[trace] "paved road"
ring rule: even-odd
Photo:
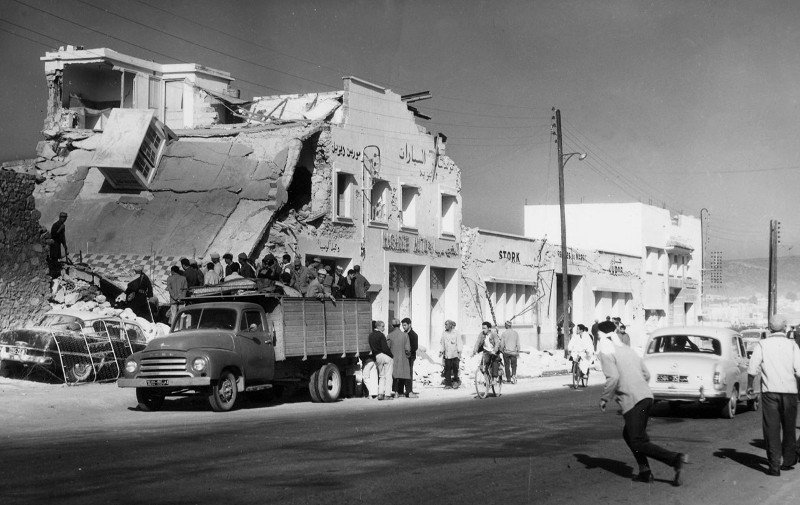
[[[683,488],[671,487],[672,469],[653,462],[656,483],[649,485],[630,482],[633,460],[620,437],[622,418],[613,411],[601,415],[596,406],[600,388],[523,393],[482,400],[456,398],[442,401],[398,400],[391,402],[350,400],[324,405],[301,402],[280,405],[251,402],[238,411],[220,415],[208,412],[205,403],[184,400],[167,404],[167,412],[145,413],[133,410],[132,393],[98,385],[96,390],[73,388],[10,394],[5,399],[32,402],[38,407],[24,409],[34,417],[29,430],[22,415],[7,400],[1,413],[0,494],[3,503],[231,503],[347,503],[395,504],[536,503],[794,503],[800,493],[800,468],[779,478],[765,476],[759,413],[741,411],[734,421],[720,419],[709,409],[686,407],[674,413],[661,409],[649,428],[653,441],[689,453],[692,459]],[[80,403],[68,395],[93,393]]]

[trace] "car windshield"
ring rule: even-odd
[[[171,332],[177,332],[186,330],[203,329],[211,329],[234,330],[237,317],[237,312],[231,309],[217,308],[189,308],[180,312]]]
[[[689,335],[667,335],[653,338],[648,347],[647,354],[666,353],[700,353],[721,355],[721,345],[719,340],[713,337]]]
[[[77,317],[63,314],[46,314],[40,322],[38,326],[45,327],[65,329],[68,324],[76,322],[83,328],[85,325],[84,321]]]

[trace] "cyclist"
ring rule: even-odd
[[[497,377],[499,365],[498,360],[498,356],[502,349],[501,341],[499,336],[493,328],[490,322],[484,321],[482,324],[482,329],[477,338],[474,346],[472,356],[482,351],[481,367],[481,371],[490,370],[492,377]]]
[[[576,336],[570,340],[567,350],[570,356],[570,360],[572,361],[573,373],[575,372],[575,367],[579,368],[582,375],[586,375],[592,360],[594,353],[594,345],[592,336],[588,332],[588,328],[582,324],[577,325],[578,332]]]

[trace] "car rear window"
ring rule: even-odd
[[[180,312],[171,332],[177,332],[186,330],[203,329],[211,329],[234,330],[237,317],[237,312],[231,309],[217,308],[198,308],[196,309],[187,309]]]
[[[647,350],[647,354],[669,353],[699,353],[721,355],[721,345],[719,340],[713,337],[689,335],[667,335],[656,337],[651,340]]]

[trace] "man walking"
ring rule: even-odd
[[[138,316],[147,320],[153,323],[152,311],[150,307],[150,300],[153,296],[153,290],[151,281],[148,276],[144,273],[144,268],[141,266],[136,266],[133,271],[138,275],[135,279],[128,283],[125,292],[128,307]]]
[[[505,329],[501,336],[503,358],[505,365],[506,381],[516,384],[517,380],[516,376],[517,366],[517,361],[520,350],[519,337],[518,333],[512,329],[512,325],[511,321],[505,321]]]
[[[383,332],[385,327],[383,321],[377,321],[374,325],[375,329],[369,334],[368,341],[371,351],[371,355],[375,360],[378,371],[378,386],[377,388],[378,400],[388,400],[393,399],[392,395],[387,393],[392,383],[393,371],[393,362],[392,353],[390,349],[386,338]]]
[[[188,288],[187,280],[182,274],[180,268],[176,266],[171,266],[171,273],[167,280],[167,287],[170,298],[170,326],[174,323],[181,301],[186,295]]]
[[[60,212],[58,220],[51,226],[50,235],[52,242],[50,246],[50,259],[57,261],[62,257],[61,252],[61,248],[63,245],[64,256],[68,256],[68,251],[65,233],[65,223],[67,219],[67,212]]]
[[[748,368],[748,378],[747,395],[752,396],[755,376],[760,373],[761,381],[762,425],[769,467],[767,474],[773,476],[780,476],[780,470],[792,470],[798,459],[795,431],[797,410],[797,377],[800,377],[800,349],[794,341],[787,338],[784,332],[786,327],[786,317],[777,314],[772,317],[769,326],[772,333],[766,338],[758,342],[753,351]]]
[[[623,438],[633,454],[639,468],[639,473],[633,477],[633,481],[651,483],[654,479],[647,457],[655,459],[673,467],[674,471],[673,486],[682,485],[682,471],[684,464],[688,462],[688,455],[670,451],[650,442],[646,429],[653,403],[653,395],[648,386],[650,374],[639,356],[628,346],[616,344],[612,352],[601,352],[600,357],[603,371],[606,376],[606,382],[600,401],[600,410],[605,412],[607,403],[613,399],[617,401],[621,407],[624,419]]]
[[[410,318],[407,317],[401,320],[403,331],[407,332],[410,346],[410,353],[408,358],[410,371],[409,393],[407,396],[414,398],[418,395],[413,391],[414,369],[414,363],[416,359],[416,355],[418,348],[418,336],[412,327],[412,322]]]
[[[448,319],[445,323],[445,330],[442,334],[440,343],[442,347],[438,355],[444,359],[444,381],[445,389],[453,389],[460,387],[459,374],[460,357],[463,349],[463,345],[460,335],[456,334],[454,330],[456,326],[455,322]]]

